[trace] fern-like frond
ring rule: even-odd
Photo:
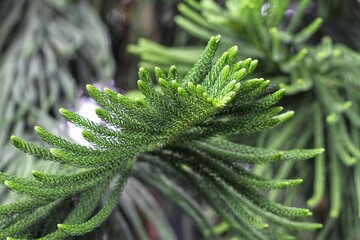
[[[69,121],[83,128],[83,135],[92,145],[88,147],[76,144],[53,134],[40,127],[35,128],[37,135],[51,147],[39,146],[16,137],[12,137],[12,143],[18,148],[34,156],[62,163],[64,167],[52,174],[34,170],[33,174],[34,178],[23,178],[7,174],[1,174],[0,179],[7,187],[23,196],[23,200],[1,207],[1,214],[7,218],[0,231],[0,238],[9,237],[23,237],[30,233],[44,239],[58,239],[86,234],[96,228],[109,216],[116,205],[128,178],[133,173],[141,179],[148,180],[161,191],[178,197],[175,201],[182,205],[207,237],[214,237],[214,233],[206,222],[195,204],[188,200],[188,195],[176,188],[172,190],[167,189],[174,184],[185,184],[208,203],[235,231],[235,235],[246,236],[250,239],[266,239],[268,232],[260,230],[268,227],[270,222],[293,229],[310,230],[318,228],[320,224],[301,223],[288,219],[310,216],[309,210],[284,206],[273,202],[259,192],[259,189],[277,189],[298,185],[302,180],[273,180],[258,176],[246,170],[243,164],[266,164],[276,161],[293,161],[311,158],[321,153],[323,149],[279,151],[262,149],[233,143],[221,137],[230,135],[267,129],[287,120],[293,112],[281,113],[282,108],[272,106],[282,94],[283,90],[270,94],[265,93],[270,82],[262,79],[245,79],[254,69],[258,61],[249,59],[236,62],[237,48],[233,47],[226,51],[214,64],[213,60],[220,41],[220,36],[210,38],[206,48],[193,68],[182,79],[178,75],[175,67],[171,67],[166,75],[160,68],[155,70],[157,82],[160,88],[155,88],[150,75],[145,69],[140,68],[138,86],[143,98],[133,99],[108,89],[101,91],[90,85],[87,86],[89,94],[101,106],[95,112],[107,125],[97,124],[68,110],[61,109],[60,113]],[[33,232],[50,212],[57,207],[70,204],[73,196],[80,198],[68,216],[51,215],[52,221],[58,223],[47,232],[39,235]],[[15,218],[10,215],[16,213]]]

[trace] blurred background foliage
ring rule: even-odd
[[[325,223],[325,228],[315,235],[299,236],[300,239],[359,239],[360,211],[360,102],[359,96],[360,56],[360,4],[358,0],[292,0],[280,1],[240,0],[203,0],[199,1],[161,0],[33,0],[2,0],[0,7],[0,170],[24,176],[36,168],[51,168],[8,145],[12,133],[33,141],[33,128],[36,123],[58,134],[67,135],[66,126],[58,120],[58,108],[64,106],[78,108],[85,83],[96,82],[107,85],[112,79],[114,88],[121,92],[126,92],[136,87],[138,65],[151,69],[156,65],[166,69],[174,63],[180,72],[184,72],[193,64],[210,35],[222,34],[224,48],[238,44],[240,58],[252,57],[260,60],[257,73],[273,81],[273,89],[284,87],[288,95],[283,99],[282,105],[296,112],[296,116],[287,124],[258,136],[235,137],[237,141],[280,149],[293,148],[326,147],[327,153],[312,161],[276,165],[274,169],[256,168],[251,171],[282,178],[305,178],[301,187],[281,195],[276,192],[269,193],[270,198],[293,205],[313,207],[315,221]],[[140,239],[161,239],[156,230],[166,228],[180,239],[199,239],[199,235],[190,222],[174,204],[133,178],[125,191],[118,209],[102,227],[82,239],[113,239],[112,236],[121,236],[125,239],[131,239],[132,231]],[[15,197],[1,187],[0,202],[4,203]],[[216,229],[227,240],[227,228],[220,223]],[[159,220],[155,225],[152,221],[154,214]],[[278,4],[279,10],[274,11],[272,6]],[[278,17],[268,17],[276,13]]]
[[[107,31],[96,11],[87,1],[21,1],[0,1],[0,81],[1,85],[0,92],[0,149],[1,157],[0,168],[9,172],[24,172],[29,173],[28,168],[36,162],[30,161],[21,161],[21,164],[29,164],[28,167],[19,167],[18,160],[31,157],[22,155],[9,146],[9,138],[11,134],[19,134],[32,140],[34,124],[40,123],[53,129],[64,131],[56,121],[59,107],[75,103],[77,89],[82,87],[85,83],[113,78],[114,65],[108,45]]]

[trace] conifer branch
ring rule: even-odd
[[[65,167],[57,173],[44,173],[37,170],[32,171],[34,178],[23,178],[2,173],[0,179],[2,183],[12,190],[24,196],[23,200],[1,207],[2,214],[7,217],[14,212],[23,217],[7,224],[0,229],[0,237],[23,237],[33,229],[36,224],[41,224],[42,219],[58,206],[71,203],[70,199],[75,196],[79,196],[79,201],[64,219],[56,215],[51,216],[57,223],[58,230],[52,230],[36,237],[46,239],[61,239],[67,236],[77,236],[90,232],[107,219],[116,205],[128,178],[133,174],[143,179],[148,179],[166,194],[176,194],[172,197],[179,197],[176,201],[190,213],[205,236],[211,239],[214,234],[193,203],[186,194],[176,188],[169,191],[169,185],[181,183],[190,188],[210,205],[223,220],[227,222],[238,236],[246,236],[250,239],[265,239],[269,234],[261,229],[270,227],[269,222],[292,229],[313,230],[322,226],[317,224],[295,222],[289,218],[306,217],[311,215],[310,210],[284,206],[271,201],[259,192],[259,189],[275,189],[296,186],[302,180],[275,180],[263,178],[246,170],[241,164],[268,164],[274,161],[292,161],[312,158],[323,152],[323,149],[282,151],[262,149],[233,143],[220,137],[246,132],[260,131],[277,125],[292,116],[293,112],[280,113],[282,108],[272,106],[282,95],[283,91],[266,94],[269,82],[262,79],[245,79],[254,69],[258,61],[249,59],[236,62],[237,48],[233,46],[213,64],[214,57],[220,41],[220,36],[210,38],[207,46],[195,65],[184,78],[179,78],[175,67],[171,67],[167,74],[157,68],[155,72],[159,90],[155,88],[149,73],[144,69],[140,68],[138,86],[143,98],[135,100],[108,89],[101,91],[89,85],[87,87],[89,94],[100,106],[95,112],[105,122],[106,126],[95,123],[68,110],[61,109],[60,113],[69,121],[83,128],[83,135],[93,144],[89,147],[81,146],[53,134],[40,127],[35,128],[37,135],[50,146],[49,148],[36,145],[16,137],[12,137],[13,144],[18,148],[34,156],[61,163]],[[160,180],[159,186],[155,181]]]

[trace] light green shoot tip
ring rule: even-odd
[[[86,84],[86,89],[89,91],[95,88],[95,87],[90,84]]]
[[[60,155],[61,152],[62,151],[56,148],[50,148],[49,150],[51,154],[56,155],[56,156]]]
[[[12,181],[6,180],[4,182],[4,186],[5,184],[8,188],[12,189],[14,187],[14,183]]]
[[[31,172],[32,174],[35,178],[39,178],[42,174],[40,171],[36,170],[32,170]]]
[[[13,135],[10,137],[11,141],[17,141],[19,138],[17,136]]]
[[[66,225],[64,224],[57,224],[57,227],[60,229],[66,229]]]
[[[286,112],[281,114],[275,117],[282,121],[285,121],[291,118],[296,113],[293,111],[288,111]]]
[[[212,39],[217,40],[217,41],[221,39],[221,35],[217,35],[217,36],[212,37]]]
[[[306,216],[310,216],[309,217],[313,215],[313,213],[309,210],[306,211]]]
[[[64,108],[60,108],[59,111],[60,114],[65,114],[69,112],[70,111]]]
[[[36,132],[40,132],[43,131],[43,128],[39,126],[35,126],[34,129]]]

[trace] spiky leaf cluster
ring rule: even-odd
[[[154,87],[150,74],[144,69],[140,68],[138,86],[144,98],[132,99],[109,89],[101,91],[90,85],[86,86],[89,94],[101,106],[95,112],[107,125],[98,124],[68,110],[60,109],[60,113],[65,119],[82,128],[84,136],[92,146],[82,146],[55,135],[40,127],[35,127],[36,134],[51,148],[34,144],[14,136],[10,139],[16,147],[32,155],[51,161],[60,162],[63,167],[55,173],[48,173],[36,170],[32,172],[34,178],[23,178],[1,172],[0,179],[7,187],[23,196],[22,200],[0,207],[0,213],[3,218],[0,228],[0,238],[8,237],[50,239],[60,239],[70,236],[82,235],[98,227],[112,212],[117,203],[128,178],[131,174],[157,187],[166,194],[174,195],[193,218],[206,238],[215,239],[215,234],[200,214],[192,199],[173,183],[184,184],[208,203],[234,231],[234,235],[251,239],[276,239],[286,233],[266,229],[270,226],[284,226],[290,229],[312,230],[319,228],[320,224],[302,223],[290,219],[311,215],[307,209],[288,207],[269,201],[259,190],[279,189],[298,185],[302,180],[273,180],[264,178],[247,171],[244,164],[266,164],[276,161],[292,161],[311,158],[321,153],[323,149],[279,151],[252,147],[233,143],[222,136],[260,131],[274,126],[288,119],[294,113],[288,112],[280,114],[282,108],[273,105],[282,97],[284,91],[280,90],[271,94],[266,93],[269,81],[262,79],[245,79],[246,75],[252,72],[257,64],[256,60],[237,61],[237,47],[232,47],[213,64],[214,55],[221,39],[213,36],[198,61],[185,77],[179,79],[175,66],[171,67],[167,74],[158,68],[154,69],[160,90]],[[63,215],[63,208],[71,209],[69,214]],[[73,202],[74,195],[78,201]]]

